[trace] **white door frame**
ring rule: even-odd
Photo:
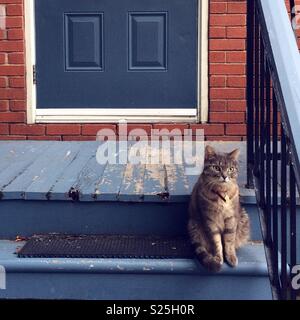
[[[88,109],[71,108],[65,109],[51,108],[53,109],[37,109],[36,102],[36,85],[34,81],[33,69],[36,63],[35,30],[35,0],[24,0],[25,12],[25,33],[26,67],[27,109],[27,124],[40,123],[100,123],[117,122],[124,120],[132,122],[207,122],[208,116],[208,30],[209,0],[198,0],[198,88],[197,107],[193,109],[114,109],[110,108]]]

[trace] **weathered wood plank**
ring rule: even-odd
[[[132,202],[137,201],[143,201],[143,186],[145,167],[145,163],[147,158],[148,146],[143,146],[138,143],[136,145],[136,141],[130,141],[128,144],[128,156],[130,160],[131,155],[138,156],[140,157],[140,162],[136,164],[130,163],[127,164],[124,171],[124,175],[123,180],[120,187],[118,198],[121,201],[128,201]]]
[[[144,178],[144,182],[143,195],[145,201],[150,201],[159,202],[168,200],[168,194],[166,178],[166,171],[164,165],[156,164],[147,164],[145,168]]]
[[[59,146],[64,150],[59,154],[54,156],[50,163],[44,168],[40,172],[37,177],[30,185],[25,192],[25,198],[29,200],[35,200],[48,199],[48,195],[51,188],[56,181],[61,175],[71,162],[75,159],[79,152],[80,148],[80,144],[77,142],[65,142]]]
[[[189,195],[189,184],[187,178],[185,174],[185,170],[183,165],[169,164],[171,165],[165,165],[166,170],[167,174],[167,188],[169,195],[169,200],[172,201],[182,201],[188,199]]]
[[[88,161],[80,171],[77,175],[76,181],[70,190],[70,194],[74,200],[87,201],[95,201],[96,199],[95,192],[97,184],[101,181],[104,170],[106,165],[98,164],[95,153]]]
[[[126,166],[127,165],[121,164],[107,164],[103,173],[102,179],[101,180],[99,184],[97,184],[95,193],[97,202],[98,201],[116,201],[121,187]]]
[[[85,166],[90,159],[96,154],[97,148],[99,144],[96,142],[85,142],[80,145],[80,151],[69,165],[65,169],[62,174],[57,180],[54,184],[49,191],[48,198],[51,200],[70,200],[72,199],[69,194],[70,189],[74,186],[78,178],[78,174]]]
[[[27,169],[10,184],[4,188],[2,192],[4,197],[8,199],[28,199],[32,197],[37,200],[44,200],[46,197],[45,189],[42,188],[44,182],[47,186],[50,180],[57,176],[57,174],[63,167],[62,163],[71,161],[75,154],[72,150],[72,145],[74,149],[76,144],[70,143],[49,143],[49,148],[46,148],[45,152],[40,155]],[[28,193],[26,193],[28,189]]]
[[[118,197],[119,201],[142,201],[143,199],[144,177],[146,164],[138,164],[134,165],[130,164],[127,164],[125,169],[123,182],[122,183]]]
[[[199,175],[189,175],[187,170],[191,165],[172,164],[174,159],[174,149],[171,148],[169,157],[168,151],[164,150],[162,155],[158,148],[152,152],[160,154],[160,163],[156,164],[99,165],[96,160],[96,149],[100,142],[39,142],[23,141],[21,142],[8,142],[0,143],[0,190],[2,189],[2,199],[31,199],[40,200],[44,199],[59,200],[69,200],[69,193],[70,189],[74,199],[84,201],[143,201],[156,202],[167,201],[174,202],[187,200]],[[245,184],[246,178],[246,154],[245,143],[208,142],[220,152],[228,152],[239,146],[241,150],[240,162],[241,166],[239,184]],[[150,152],[147,147],[147,157]],[[198,157],[203,158],[201,153]],[[129,142],[129,147],[133,144]]]
[[[36,146],[40,145],[40,143],[31,143],[26,141],[18,142],[20,141],[16,142],[9,142],[5,144],[0,145],[0,171],[1,171],[5,170],[19,159],[24,156],[25,153],[33,147]]]
[[[0,189],[1,191],[10,184],[25,171],[26,171],[29,166],[34,162],[36,158],[40,156],[51,144],[39,143],[35,143],[33,144],[27,144],[28,148],[24,148],[24,153],[20,157],[14,158],[10,165],[4,170],[0,171]]]

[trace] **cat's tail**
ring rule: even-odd
[[[210,271],[215,272],[217,272],[221,270],[222,264],[223,262],[220,257],[214,256],[210,253],[207,246],[207,242],[200,230],[199,226],[195,221],[191,220],[190,220],[188,224],[188,229],[190,238],[195,250],[196,255],[198,259],[203,266]]]
[[[245,209],[241,207],[240,218],[238,222],[236,236],[236,241],[235,246],[237,249],[239,248],[248,242],[250,237],[250,224],[249,217]]]

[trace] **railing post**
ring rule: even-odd
[[[254,6],[255,1],[251,0],[247,0],[247,188],[254,188],[253,179],[253,173],[252,173],[254,162],[254,156],[253,133],[253,129],[254,118],[253,114],[254,110],[253,108],[253,104],[254,74],[253,70],[254,64],[254,40],[253,36],[254,24]]]
[[[292,267],[298,263],[297,256],[297,196],[300,190],[300,144],[298,139],[300,118],[298,89],[300,82],[300,68],[298,47],[293,38],[284,1],[262,0],[247,0],[248,13],[247,21],[247,125],[248,187],[255,185],[258,202],[263,237],[274,299],[297,299],[297,291],[291,288],[292,272]],[[296,2],[291,0],[290,5],[292,11]],[[290,15],[293,19],[293,11]]]
[[[295,8],[295,0],[290,0],[290,9],[291,21],[294,17],[293,8]]]
[[[287,272],[287,216],[287,146],[285,133],[283,125],[281,125],[281,194],[280,192],[281,198],[281,207],[280,214],[281,234],[281,272],[280,276],[281,286],[281,300],[287,300],[287,289],[288,285]]]

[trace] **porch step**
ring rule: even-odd
[[[225,264],[220,273],[216,274],[208,272],[201,267],[196,260],[187,259],[72,259],[18,258],[14,252],[25,243],[21,242],[15,242],[7,240],[0,240],[0,266],[4,266],[6,273],[6,290],[0,290],[0,298],[23,299],[108,299],[118,300],[125,299],[152,299],[156,300],[165,299],[272,299],[263,245],[255,243],[251,243],[238,251],[239,263],[238,268],[231,268]]]
[[[100,165],[96,160],[96,152],[100,142],[78,142],[20,141],[18,142],[0,142],[0,239],[13,239],[18,235],[26,237],[43,233],[92,234],[135,234],[182,235],[186,233],[188,203],[191,191],[197,179],[197,175],[193,176],[187,175],[184,165],[159,164],[155,165]],[[252,240],[260,240],[261,236],[255,200],[253,191],[242,188],[245,183],[246,162],[245,143],[222,143],[212,143],[218,149],[226,152],[238,147],[242,150],[240,161],[241,169],[239,181],[241,188],[241,199],[250,215],[252,227]]]
[[[142,235],[149,234],[174,236],[172,235],[185,235],[187,231],[188,206],[187,202],[179,203],[138,203],[112,202],[90,203],[59,201],[0,201],[0,239],[14,239],[17,235],[27,237],[37,234],[59,233],[74,234],[131,234]],[[258,218],[258,214],[256,206],[252,205],[244,205],[249,214],[251,222],[251,240],[261,240],[261,233]]]
[[[250,244],[239,251],[239,267],[232,269],[226,265],[218,275],[209,273],[191,259],[170,259],[166,260],[154,259],[67,259],[18,258],[14,253],[23,243],[10,241],[18,236],[30,237],[34,234],[60,233],[69,234],[111,234],[158,235],[177,236],[186,234],[188,203],[191,191],[198,176],[185,175],[185,166],[164,164],[147,166],[148,165],[99,165],[96,160],[97,142],[0,142],[0,240],[0,261],[0,266],[5,267],[7,278],[7,290],[0,290],[0,298],[93,299],[272,299],[263,247],[261,244]],[[261,240],[257,209],[253,192],[243,188],[246,170],[245,145],[227,144],[219,143],[218,150],[229,151],[236,147],[242,148],[240,184],[241,188],[241,199],[250,216],[252,228],[251,240]]]

